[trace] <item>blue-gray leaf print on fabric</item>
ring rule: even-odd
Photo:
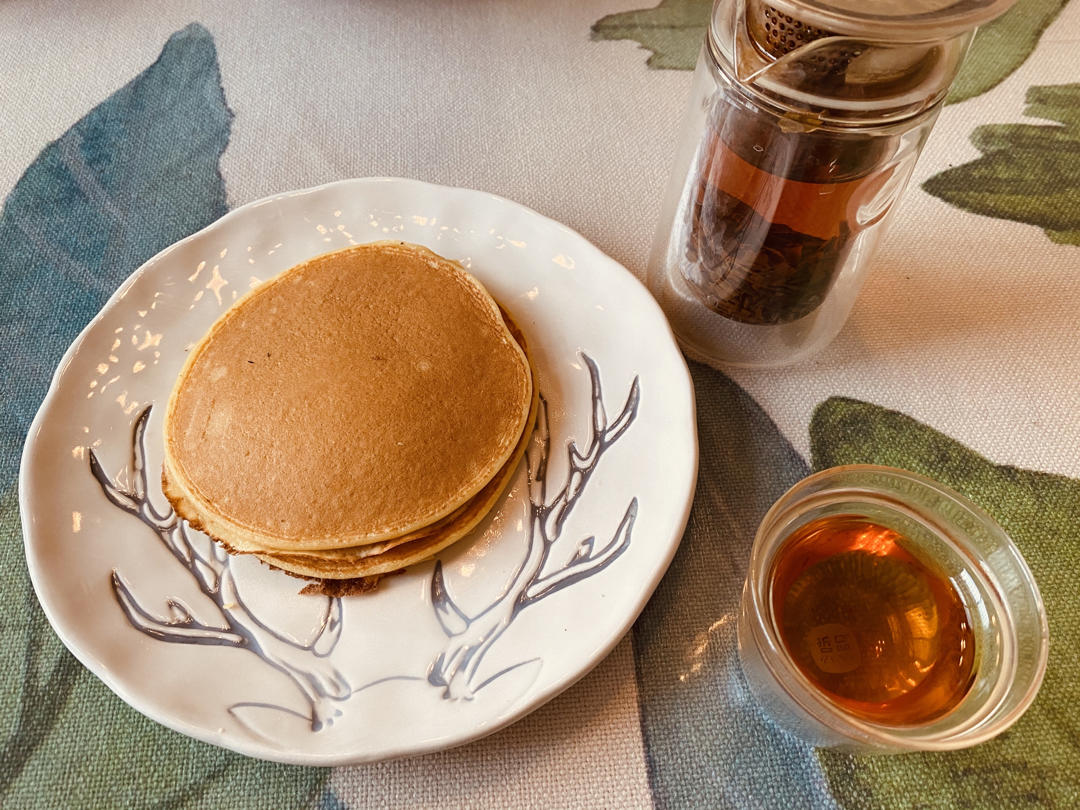
[[[6,677],[5,697],[0,703],[0,807],[282,807],[311,807],[321,795],[329,770],[262,763],[167,730],[126,706],[64,650],[35,601],[23,560],[13,480],[25,432],[65,348],[126,276],[162,248],[215,220],[226,211],[225,189],[217,165],[229,139],[231,117],[222,88],[213,38],[205,28],[192,24],[170,38],[154,64],[87,114],[56,142],[46,146],[9,195],[0,218],[0,313],[4,393],[0,408],[0,564],[5,578],[0,593],[0,615],[16,619],[0,622],[0,676]]]
[[[0,219],[0,320],[6,331],[0,369],[6,391],[0,403],[0,492],[13,482],[25,434],[62,353],[125,277],[160,250],[220,217],[228,209],[218,164],[229,138],[232,115],[224,99],[212,37],[206,29],[194,23],[170,37],[158,60],[44,149],[6,199]]]
[[[698,415],[700,459],[697,493],[686,532],[670,569],[633,629],[641,718],[651,788],[657,807],[834,807],[824,776],[810,749],[779,730],[760,711],[746,685],[737,656],[736,617],[751,546],[758,522],[778,496],[809,472],[809,467],[756,403],[730,379],[713,369],[692,364]]]

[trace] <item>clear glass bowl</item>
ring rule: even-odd
[[[887,467],[857,465],[831,468],[803,480],[782,496],[764,517],[755,539],[738,622],[739,654],[748,682],[761,703],[777,722],[813,745],[838,747],[865,752],[941,751],[969,747],[994,737],[1015,723],[1035,698],[1045,673],[1048,651],[1048,629],[1042,600],[1029,568],[1010,538],[987,514],[964,497],[921,475]],[[776,552],[793,533],[810,522],[835,515],[855,515],[896,531],[910,540],[910,550],[948,576],[970,616],[975,638],[975,677],[964,698],[949,713],[921,725],[899,726],[880,724],[853,716],[811,683],[786,651],[774,614],[770,587]]]

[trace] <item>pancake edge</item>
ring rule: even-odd
[[[339,576],[329,576],[323,571],[318,571],[317,566],[305,566],[301,559],[303,554],[274,555],[254,554],[261,561],[288,574],[318,583],[324,581],[337,582],[393,573],[427,560],[470,534],[495,508],[504,492],[513,480],[524,457],[535,427],[538,410],[538,396],[533,397],[534,406],[529,413],[531,417],[512,456],[492,480],[498,482],[495,490],[489,497],[489,503],[475,515],[455,527],[444,537],[432,540],[422,536],[394,546],[383,553],[361,558],[345,573]],[[418,547],[414,551],[406,547],[414,544]]]

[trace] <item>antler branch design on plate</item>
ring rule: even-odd
[[[485,655],[523,609],[602,570],[627,549],[638,511],[638,499],[632,498],[616,530],[607,541],[598,546],[594,535],[583,539],[568,562],[554,563],[552,553],[561,537],[564,524],[581,497],[602,456],[625,433],[637,415],[640,396],[639,378],[635,377],[625,402],[617,417],[609,423],[604,405],[599,369],[590,356],[581,353],[591,379],[592,414],[589,437],[583,448],[571,440],[567,448],[569,467],[565,483],[549,502],[548,497],[548,466],[550,439],[547,401],[541,396],[533,445],[527,454],[529,511],[527,552],[508,585],[495,601],[475,616],[468,616],[455,604],[446,587],[441,562],[437,562],[431,583],[431,596],[437,618],[449,641],[430,666],[427,678],[430,684],[443,688],[444,699],[469,699],[490,682],[528,661],[504,669],[479,684],[475,676]]]
[[[233,647],[248,650],[291,679],[308,703],[311,730],[320,731],[342,713],[338,705],[352,694],[351,686],[329,659],[342,633],[342,607],[340,598],[330,599],[309,640],[300,643],[266,625],[248,608],[237,589],[228,553],[202,533],[193,533],[172,508],[160,512],[147,495],[145,433],[152,406],[145,407],[134,424],[130,484],[124,485],[106,473],[92,447],[89,452],[90,469],[109,501],[122,510],[137,517],[153,531],[219,611],[220,624],[208,624],[196,619],[191,609],[178,598],[166,598],[167,616],[157,615],[140,604],[127,580],[114,568],[111,583],[117,601],[131,625],[147,635],[165,642]],[[274,708],[294,714],[290,709],[259,703],[245,703],[230,707],[230,712],[242,707]]]

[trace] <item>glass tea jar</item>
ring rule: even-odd
[[[961,63],[975,27],[1005,12],[1013,0],[717,0],[694,76],[690,100],[649,263],[648,282],[688,355],[716,364],[772,367],[797,361],[822,348],[837,334],[850,312],[873,253]]]
[[[962,496],[920,475],[888,467],[855,465],[828,469],[801,481],[779,499],[760,524],[752,551],[738,622],[739,655],[748,684],[774,720],[812,744],[868,752],[939,751],[968,747],[996,736],[1013,724],[1033,701],[1044,677],[1048,653],[1047,619],[1036,582],[1014,543],[986,513]]]

